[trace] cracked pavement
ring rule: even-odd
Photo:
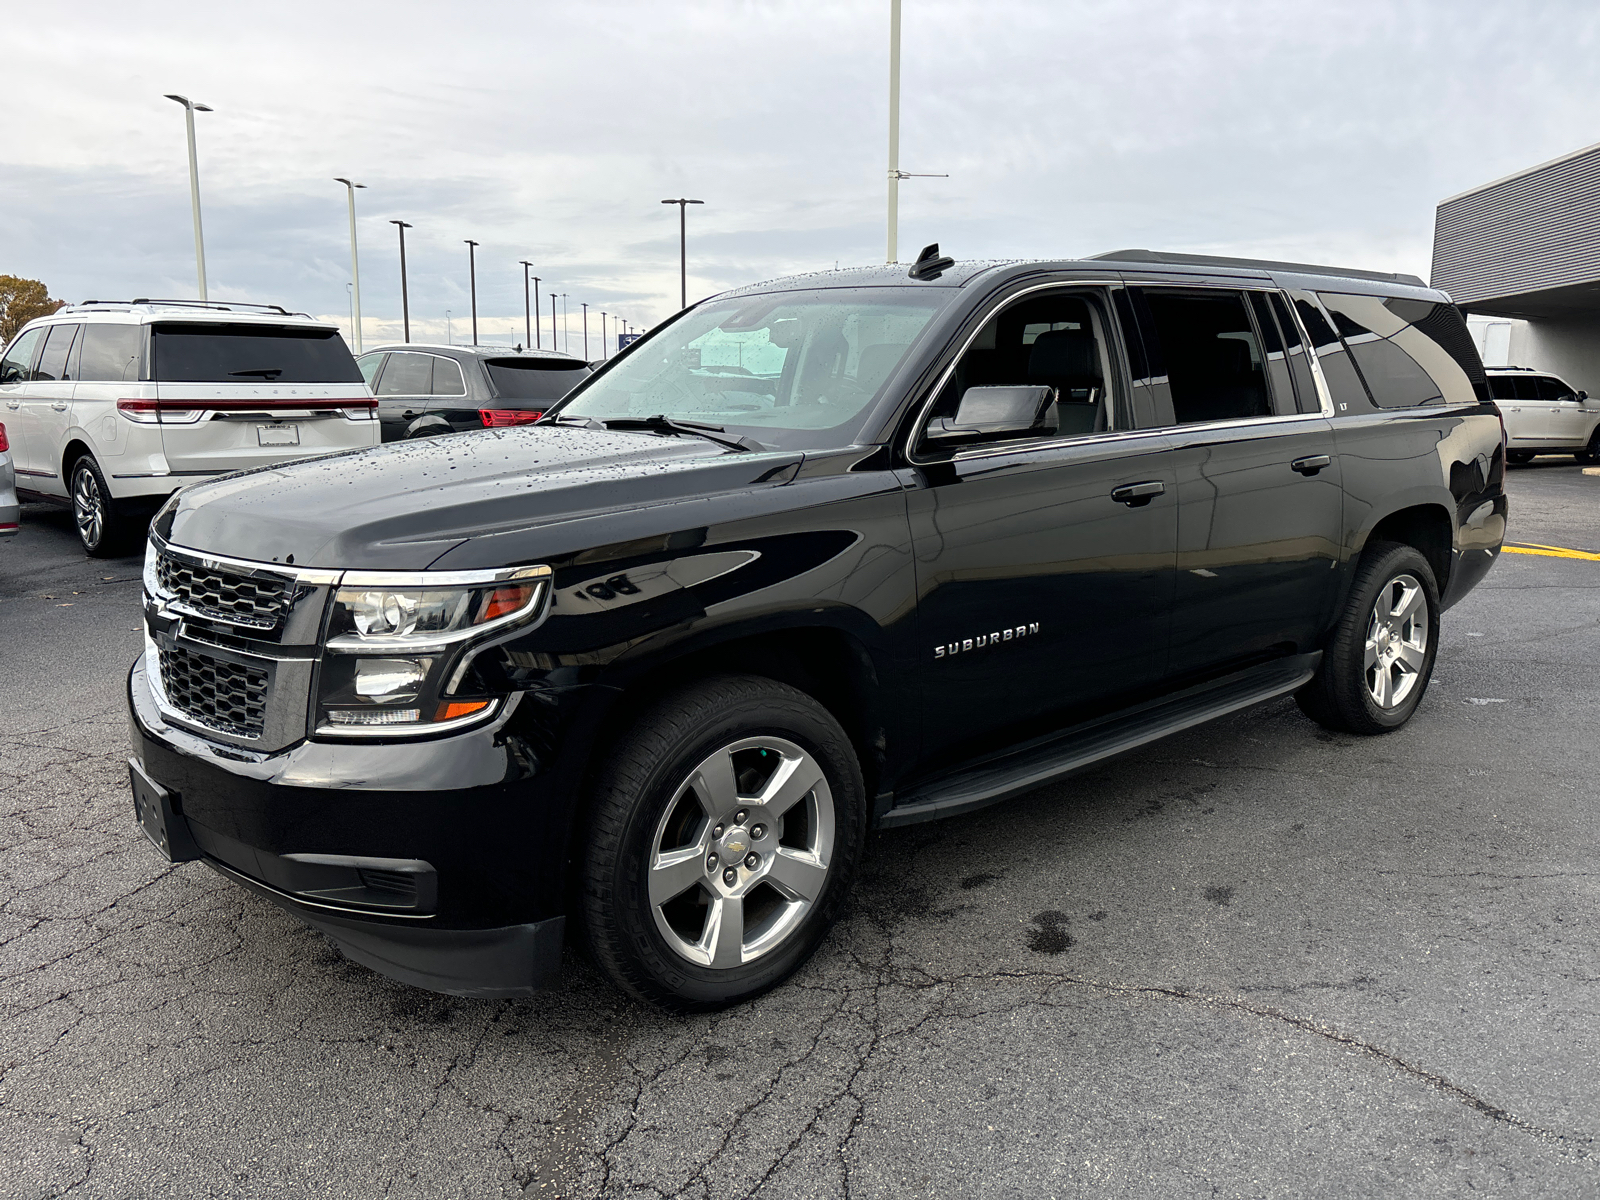
[[[1407,730],[1375,740],[1324,733],[1284,701],[1236,715],[977,815],[874,835],[848,914],[809,965],[771,996],[714,1017],[672,1018],[626,1002],[570,950],[564,985],[533,1002],[462,1000],[409,989],[343,960],[323,938],[199,864],[164,867],[137,830],[126,786],[122,675],[137,649],[137,560],[91,562],[76,551],[65,512],[29,506],[22,535],[0,547],[0,1196],[687,1197],[1593,1195],[1600,1191],[1600,965],[1593,954],[1600,923],[1600,563],[1510,554],[1446,620],[1431,693]],[[1513,538],[1600,551],[1600,480],[1551,458],[1511,473]]]

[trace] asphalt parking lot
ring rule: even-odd
[[[875,835],[847,918],[795,980],[758,1002],[714,1017],[670,1018],[622,999],[573,953],[564,987],[532,1003],[460,1000],[409,989],[342,960],[321,937],[198,864],[163,867],[134,824],[127,789],[123,673],[138,649],[138,560],[85,560],[64,512],[29,506],[22,534],[0,549],[0,1196],[676,1197],[1596,1195],[1600,1186],[1600,556],[1600,477],[1554,457],[1511,472],[1512,538],[1522,544],[1446,619],[1433,689],[1407,729],[1377,740],[1326,734],[1282,701],[1182,735],[1067,782],[966,818]]]

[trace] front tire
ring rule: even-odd
[[[613,747],[597,782],[583,852],[582,907],[588,941],[599,966],[618,986],[637,998],[677,1011],[709,1011],[744,1001],[773,988],[807,960],[833,922],[848,892],[866,832],[865,789],[852,743],[832,715],[806,693],[760,676],[722,676],[681,689],[647,709]]]
[[[1430,564],[1415,548],[1401,543],[1381,542],[1368,546],[1359,565],[1344,608],[1316,675],[1295,695],[1301,711],[1326,728],[1360,734],[1386,733],[1402,726],[1411,718],[1427,689],[1437,652],[1440,607],[1438,589]]]
[[[1597,426],[1585,448],[1576,452],[1575,457],[1579,463],[1587,464],[1600,462],[1600,426]]]
[[[70,477],[70,494],[75,525],[82,547],[91,557],[111,557],[122,553],[130,537],[131,524],[113,498],[103,474],[92,456],[84,455],[74,462]]]

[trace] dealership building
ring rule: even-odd
[[[1577,388],[1600,395],[1600,143],[1445,199],[1437,208],[1431,282],[1467,311],[1475,341],[1487,365],[1518,365],[1555,373]]]

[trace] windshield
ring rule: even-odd
[[[558,409],[557,417],[597,419],[665,417],[719,426],[777,448],[798,449],[850,444],[873,399],[937,311],[955,294],[952,289],[856,288],[750,296],[706,303],[648,338]]]

